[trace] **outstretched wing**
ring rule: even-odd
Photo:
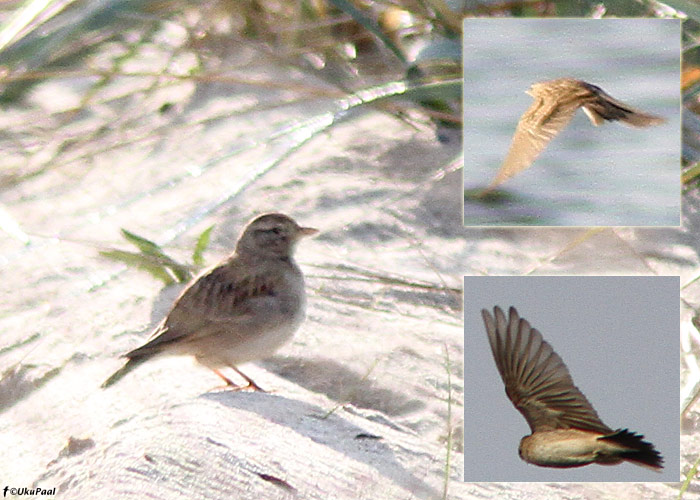
[[[534,103],[522,116],[518,124],[508,153],[498,173],[487,189],[497,186],[529,167],[555,136],[566,127],[573,117],[578,107],[575,102],[558,103],[552,99],[544,99],[537,96]]]
[[[566,366],[548,343],[544,341],[539,331],[531,327],[527,321],[520,318],[516,309],[511,306],[508,321],[500,307],[494,307],[494,317],[484,308],[482,314],[495,362],[505,385],[507,395],[514,405],[524,416],[533,432],[548,430],[574,428],[600,432],[608,435],[612,430],[603,423],[590,403],[574,384]]]

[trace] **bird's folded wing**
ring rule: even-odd
[[[144,345],[128,353],[126,357],[137,357],[157,351],[165,344],[187,336],[190,341],[206,336],[219,329],[220,325],[233,332],[237,323],[243,326],[259,316],[258,312],[261,308],[258,302],[270,300],[279,285],[279,279],[268,273],[263,273],[244,275],[229,266],[219,266],[204,274],[181,293],[167,317],[156,329],[150,341]]]
[[[574,384],[567,368],[562,360],[542,337],[539,331],[531,327],[527,321],[520,319],[516,309],[511,307],[508,322],[501,308],[494,308],[495,320],[487,310],[481,310],[495,361],[506,388],[506,392],[516,408],[523,414],[533,432],[547,430],[573,428],[608,433],[613,431],[603,423],[590,403]]]

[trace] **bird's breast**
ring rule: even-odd
[[[249,315],[248,321],[233,328],[227,342],[232,345],[221,346],[229,353],[229,358],[236,363],[241,363],[258,359],[263,359],[270,356],[291,339],[305,318],[305,309],[306,297],[303,280],[301,274],[287,273],[276,288],[273,293],[249,302],[248,306],[254,313]]]

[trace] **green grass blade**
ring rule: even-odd
[[[134,245],[143,253],[147,255],[156,256],[163,256],[165,255],[159,245],[158,245],[152,241],[145,238],[137,235],[127,230],[122,228],[121,232],[125,239]]]
[[[160,246],[150,240],[135,234],[127,230],[122,228],[121,231],[125,239],[136,246],[142,253],[145,256],[151,257],[163,267],[170,268],[178,282],[183,283],[189,281],[192,277],[192,273],[188,266],[179,263],[164,253]]]
[[[101,250],[99,254],[109,259],[121,262],[128,266],[144,270],[151,274],[152,276],[161,281],[166,285],[170,285],[177,282],[157,257],[147,255],[140,253],[131,252],[114,249],[108,250]]]
[[[693,465],[686,475],[686,477],[681,486],[679,493],[678,500],[682,499],[683,495],[690,485],[691,480],[694,478],[698,470],[698,467],[700,463],[700,458],[699,456]]]
[[[198,267],[203,267],[204,263],[203,254],[210,242],[210,238],[214,225],[212,225],[203,231],[200,235],[196,243],[192,258],[194,265]]]

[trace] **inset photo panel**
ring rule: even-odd
[[[679,367],[679,277],[619,277],[572,276],[562,277],[474,277],[464,277],[464,418],[465,482],[676,482],[680,479]]]
[[[473,18],[463,20],[464,224],[470,226],[680,226],[681,172],[680,74],[681,42],[681,22],[676,19],[621,18],[617,19],[499,19]]]

